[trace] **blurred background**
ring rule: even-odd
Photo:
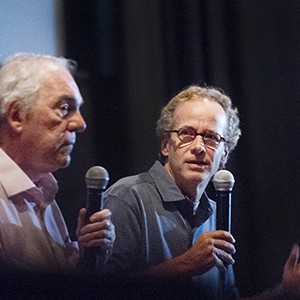
[[[231,155],[227,168],[234,174],[236,181],[232,198],[232,232],[236,239],[235,269],[238,286],[243,296],[251,295],[280,282],[283,267],[293,243],[300,243],[300,175],[299,170],[300,112],[300,2],[296,0],[97,0],[0,0],[0,64],[14,52],[36,52],[68,57],[78,62],[78,72],[75,77],[85,99],[82,110],[89,127],[84,134],[78,135],[78,141],[73,154],[71,167],[54,173],[61,186],[57,199],[66,219],[73,240],[79,208],[85,205],[86,186],[84,181],[86,171],[96,164],[106,168],[110,175],[109,186],[122,177],[147,170],[157,157],[158,149],[155,133],[155,124],[161,108],[184,87],[193,84],[213,86],[222,89],[230,96],[240,112],[242,136],[236,149]]]

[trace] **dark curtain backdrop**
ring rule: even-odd
[[[157,157],[158,149],[155,133],[155,124],[162,106],[183,88],[193,83],[221,88],[230,96],[240,112],[242,136],[238,146],[228,162],[228,169],[232,171],[236,179],[233,195],[233,209],[232,231],[236,239],[236,278],[242,295],[251,295],[276,284],[280,280],[284,263],[294,242],[300,243],[300,183],[299,164],[300,58],[300,2],[296,0],[181,0],[126,0],[122,1],[106,0],[91,1],[71,0],[64,1],[65,22],[66,56],[77,61],[79,65],[77,80],[86,102],[82,110],[88,124],[87,132],[79,135],[71,166],[56,173],[61,188],[57,198],[65,216],[73,238],[78,210],[85,203],[85,188],[84,179],[87,169],[94,165],[102,165],[110,172],[110,185],[121,177],[147,170]]]

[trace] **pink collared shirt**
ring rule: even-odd
[[[76,270],[76,266],[79,258],[79,252],[77,242],[70,241],[69,234],[64,219],[58,206],[54,198],[58,190],[58,186],[56,181],[50,173],[43,176],[37,183],[33,183],[30,179],[0,147],[0,274],[3,270],[8,271],[13,271],[17,270],[47,273],[57,272],[62,273],[68,273]]]

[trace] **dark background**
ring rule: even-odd
[[[236,149],[232,154],[227,166],[237,180],[233,192],[232,231],[236,239],[235,267],[238,286],[242,295],[250,295],[277,284],[280,280],[284,264],[294,242],[300,243],[299,159],[300,61],[300,2],[296,0],[136,0],[115,1],[111,0],[64,0],[64,26],[66,45],[66,56],[77,61],[80,67],[76,78],[86,102],[82,110],[89,127],[84,134],[79,135],[71,166],[56,173],[61,188],[57,198],[74,239],[78,209],[85,203],[85,173],[90,166],[101,165],[110,172],[110,185],[123,176],[134,174],[148,169],[156,158],[158,150],[155,132],[155,123],[158,118],[161,107],[183,88],[192,84],[208,85],[223,89],[230,96],[240,112],[242,136]]]

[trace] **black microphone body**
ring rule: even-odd
[[[231,192],[227,191],[216,191],[217,207],[217,230],[224,230],[230,232],[231,230]]]
[[[217,217],[216,226],[217,230],[224,230],[230,232],[231,230],[231,193],[234,183],[234,177],[229,171],[225,170],[220,170],[214,175],[213,182],[214,187],[216,191],[217,213]],[[227,291],[226,293],[228,281],[228,272],[220,272],[220,278],[222,286],[222,299],[226,299]],[[227,268],[227,265],[224,261],[224,264]]]
[[[219,170],[215,175],[213,180],[213,184],[216,191],[217,213],[217,222],[216,226],[217,230],[224,230],[230,232],[231,230],[231,194],[233,187],[235,181],[233,175],[229,171],[225,170]]]
[[[87,211],[87,222],[89,223],[90,216],[94,214],[94,213],[103,209],[103,198],[104,189],[91,188],[87,187],[87,201],[86,205]]]
[[[86,223],[90,223],[90,218],[94,213],[103,209],[103,205],[104,193],[106,187],[109,180],[109,175],[107,171],[103,167],[95,166],[87,171],[85,179],[87,188],[87,193],[86,206],[87,210]],[[100,252],[99,247],[87,247],[84,251],[84,263],[85,267],[88,271],[92,271],[92,272],[96,270],[97,262],[97,257]]]

